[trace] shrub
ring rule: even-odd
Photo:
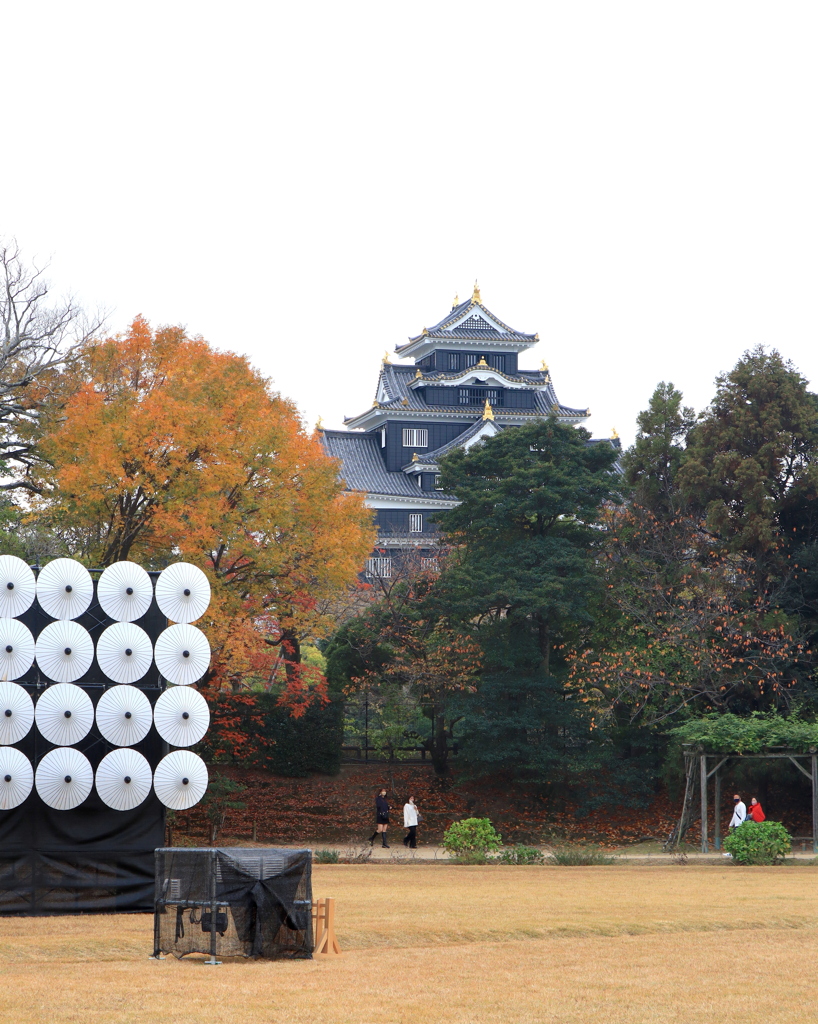
[[[323,864],[335,864],[339,863],[340,854],[338,850],[332,849],[323,849],[315,851],[314,858],[316,863]]]
[[[546,863],[562,866],[585,866],[608,865],[615,863],[616,857],[607,854],[595,847],[564,847],[553,849],[546,859]]]
[[[500,863],[516,865],[544,864],[545,859],[544,855],[541,850],[535,847],[518,844],[511,848],[503,850],[499,858]]]
[[[778,863],[791,851],[791,837],[782,824],[775,821],[766,821],[759,823],[750,821],[742,824],[731,831],[724,841],[724,849],[731,854],[735,861],[743,865],[770,865]]]
[[[450,859],[450,863],[465,865],[484,865],[498,863],[497,858],[487,856],[486,852],[478,851],[466,851]]]
[[[443,843],[444,848],[451,854],[460,855],[470,853],[485,853],[497,850],[502,844],[501,836],[496,832],[489,818],[467,818],[451,824],[444,834]]]

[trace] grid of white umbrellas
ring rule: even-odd
[[[22,558],[0,555],[0,811],[20,806],[35,786],[41,800],[56,810],[71,810],[83,804],[94,786],[105,805],[122,812],[140,806],[153,788],[161,803],[177,811],[195,805],[207,791],[208,773],[204,761],[187,748],[202,740],[211,722],[207,701],[190,685],[200,680],[209,667],[211,652],[205,633],[191,624],[203,616],[210,603],[210,587],[206,575],[192,563],[176,562],[159,573],[155,588],[148,573],[138,564],[123,560],[104,569],[97,582],[97,601],[107,617],[116,621],[102,632],[95,647],[90,633],[74,620],[87,611],[94,597],[94,583],[87,569],[75,560],[61,557],[48,563],[36,576]],[[116,748],[102,758],[95,773],[87,757],[73,746],[85,739],[95,722],[102,737]],[[173,749],[152,771],[148,760],[132,747],[147,736],[152,726]],[[56,747],[41,758],[35,772],[29,759],[13,745],[24,739],[35,724],[41,735]],[[95,659],[104,675],[115,685],[103,692],[95,707],[88,693],[78,684]],[[161,613],[173,623],[160,634],[155,645],[136,621],[147,613],[154,595]],[[132,684],[143,678],[154,663],[170,686],[161,693],[153,708],[144,692]],[[16,618],[30,609],[35,599],[55,621],[45,626],[35,641],[30,629]],[[52,681],[34,703],[27,690],[17,682],[36,662],[41,673]]]

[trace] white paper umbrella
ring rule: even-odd
[[[131,685],[114,686],[101,695],[96,707],[96,720],[100,733],[108,742],[121,747],[130,746],[139,742],[146,736],[152,723],[152,712],[149,700],[143,692]]]
[[[11,618],[23,614],[30,607],[33,602],[36,591],[36,585],[34,575],[29,566],[20,558],[10,555],[1,555],[0,560],[0,616]]]
[[[26,756],[14,747],[2,746],[0,750],[0,810],[7,810],[19,806],[28,796],[32,788],[34,776],[32,765]]]
[[[31,632],[23,623],[11,618],[1,618],[0,623],[0,678],[5,680],[16,679],[23,675],[31,666],[34,659],[35,645]]]
[[[156,597],[159,608],[166,617],[176,623],[192,623],[202,616],[209,606],[211,593],[209,581],[203,571],[196,566],[189,563],[180,562],[167,567],[158,577],[156,585]]]
[[[166,755],[159,763],[154,774],[154,789],[160,801],[169,808],[176,810],[184,810],[198,803],[206,791],[208,780],[207,767],[201,758],[187,750],[178,750]]]
[[[6,745],[18,742],[28,735],[34,720],[34,707],[30,696],[18,683],[3,681],[0,685],[0,744]]]
[[[187,747],[199,742],[205,734],[210,724],[210,714],[207,702],[199,692],[189,687],[174,686],[160,695],[154,707],[154,722],[159,735],[168,743],[177,747]]]
[[[80,805],[90,793],[93,783],[93,770],[87,758],[79,751],[70,747],[62,747],[51,751],[42,758],[36,770],[35,781],[37,791],[43,801],[50,807],[60,810],[70,810]]]
[[[41,570],[37,579],[37,597],[40,604],[47,614],[57,619],[64,620],[74,619],[85,612],[90,605],[93,595],[93,584],[87,569],[74,559],[59,558],[50,562]]]
[[[153,646],[147,633],[140,627],[130,622],[117,622],[104,630],[97,643],[97,660],[100,667],[107,677],[118,683],[132,683],[142,678],[151,666],[153,659]]]
[[[72,745],[82,740],[89,732],[94,720],[94,712],[92,702],[86,693],[79,686],[69,683],[58,683],[47,688],[39,697],[35,711],[36,724],[41,734],[52,743],[62,746]]]
[[[161,674],[172,683],[180,685],[189,685],[199,680],[208,669],[210,662],[210,646],[203,632],[190,624],[177,624],[169,627],[161,633],[157,641],[155,651],[155,660]]]
[[[122,561],[113,564],[104,570],[99,579],[97,586],[97,596],[102,609],[109,617],[118,621],[131,622],[143,616],[149,608],[153,594],[153,589],[149,575],[141,566],[129,561]]]
[[[100,762],[97,768],[95,780],[97,792],[105,804],[116,810],[130,810],[143,802],[150,792],[152,781],[152,773],[147,759],[137,751],[127,748],[122,748],[109,753]]]
[[[70,621],[57,621],[46,626],[38,636],[36,644],[36,657],[39,668],[48,678],[57,682],[69,682],[81,678],[92,664],[94,652],[93,642],[88,631],[77,623]]]

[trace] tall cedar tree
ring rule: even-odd
[[[687,498],[705,511],[708,527],[736,551],[745,551],[773,566],[777,561],[784,541],[782,525],[805,501],[812,502],[818,480],[818,397],[807,391],[807,380],[775,350],[768,352],[759,347],[746,353],[731,372],[717,378],[717,395],[690,435],[686,459],[679,475],[679,483]]]
[[[441,463],[442,487],[461,501],[457,507],[437,517],[455,550],[434,594],[439,607],[470,630],[483,651],[484,671],[475,697],[464,697],[464,751],[476,771],[499,772],[538,782],[570,781],[565,776],[579,767],[588,730],[577,717],[577,703],[566,699],[564,650],[580,623],[589,622],[599,581],[594,552],[602,537],[598,525],[603,504],[617,500],[616,449],[607,443],[591,444],[588,432],[548,420],[505,431],[467,450],[456,450]]]
[[[214,648],[212,683],[240,688],[251,678],[267,678],[283,654],[287,681],[283,696],[297,710],[310,696],[309,680],[323,681],[301,664],[300,643],[329,635],[334,625],[326,606],[354,581],[374,539],[370,516],[360,497],[342,494],[335,461],[326,457],[317,438],[304,432],[296,412],[243,357],[211,348],[202,338],[189,338],[181,328],[169,327],[155,331],[139,316],[124,335],[88,345],[50,386],[54,397],[46,408],[39,446],[49,463],[36,469],[36,515],[62,538],[71,553],[96,567],[129,558],[156,569],[182,557],[206,569],[213,588],[213,600],[203,624]]]
[[[625,472],[625,480],[633,489],[633,498],[641,507],[662,515],[672,514],[678,507],[680,500],[677,484],[677,478],[685,452],[685,441],[695,422],[694,409],[682,406],[683,395],[670,383],[660,382],[652,395],[648,409],[640,413],[637,418],[638,429],[634,445],[624,454],[622,460]]]

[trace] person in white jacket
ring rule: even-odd
[[[747,814],[746,807],[739,794],[734,794],[734,812],[729,825],[730,828],[736,828],[744,822]]]
[[[411,849],[416,849],[417,845],[416,831],[419,819],[418,810],[415,801],[414,796],[410,795],[407,802],[404,806],[404,827],[408,829],[407,834],[403,840],[403,844]]]

